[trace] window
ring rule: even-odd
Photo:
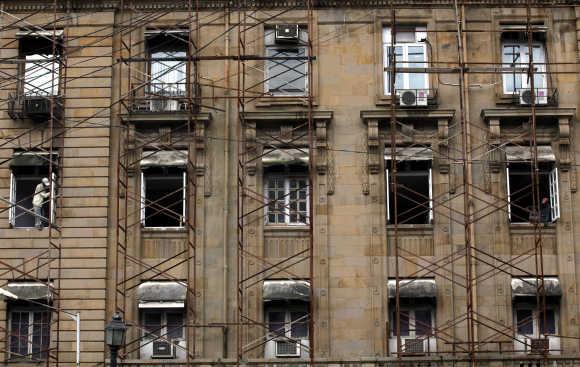
[[[41,308],[33,308],[24,306],[21,308],[15,307],[9,311],[9,329],[10,359],[21,359],[44,360],[47,358],[48,354],[50,334],[50,312],[46,311]]]
[[[20,32],[25,35],[19,39],[20,56],[25,59],[22,82],[23,84],[22,89],[25,96],[50,96],[57,95],[59,91],[60,64],[59,57],[61,52],[62,36],[61,38],[62,31],[57,31],[57,37],[53,37],[53,32]],[[53,46],[53,38],[55,42]]]
[[[517,334],[532,337],[540,335],[553,335],[557,334],[556,312],[552,305],[546,308],[545,316],[535,306],[527,305],[516,305],[514,312],[515,316]]]
[[[144,151],[140,162],[141,168],[141,222],[144,227],[183,227],[185,222],[186,214],[186,167],[188,160],[188,151],[175,150],[173,151]]]
[[[151,310],[153,311],[143,311],[143,323],[144,333],[146,337],[155,338],[162,338],[174,341],[184,339],[184,316],[182,311]]]
[[[146,227],[182,227],[185,221],[186,199],[186,172],[184,167],[150,167],[142,171],[142,224]]]
[[[276,338],[281,337],[285,337],[295,339],[304,339],[308,337],[308,314],[306,309],[302,310],[301,311],[299,306],[295,311],[285,310],[272,310],[267,312],[268,326],[268,331],[271,336]]]
[[[265,189],[267,204],[267,224],[298,225],[307,224],[309,220],[308,179],[307,175],[303,167],[297,166],[287,166],[270,169],[265,175]]]
[[[427,49],[425,41],[427,36],[426,27],[396,27],[395,50],[396,67],[410,68],[415,67],[420,68],[427,67]],[[428,73],[400,73],[396,72],[395,91],[408,90],[429,89]],[[384,68],[390,67],[390,55],[393,50],[392,43],[391,27],[383,27],[383,62]],[[384,69],[384,91],[385,95],[391,95],[391,90],[390,72]]]
[[[560,215],[559,201],[558,170],[555,164],[554,157],[550,146],[538,146],[538,165],[539,169],[538,176],[538,183],[539,201],[534,209],[533,184],[533,166],[529,159],[531,154],[529,147],[506,147],[507,166],[506,170],[508,201],[508,215],[512,223],[520,223],[539,221],[545,223],[552,222],[558,219]]]
[[[397,198],[397,209],[396,216],[398,224],[428,224],[432,222],[433,218],[432,177],[432,165],[431,150],[428,148],[397,148],[397,160],[396,164],[397,170],[396,180]],[[385,161],[385,182],[387,182],[387,221],[394,224],[395,218],[394,191],[393,185],[394,181],[390,171],[391,165],[391,148],[387,147]]]
[[[502,33],[502,62],[504,67],[515,68],[523,68],[527,69],[530,55],[526,32],[519,32],[507,31]],[[539,64],[534,66],[534,87],[536,90],[536,95],[541,96],[543,91],[547,88],[546,61],[546,57],[545,44],[542,39],[543,33],[535,32],[532,44],[532,50],[533,64]],[[514,71],[515,72],[503,74],[503,90],[504,94],[518,94],[523,90],[531,88],[531,83],[526,72],[518,72]]]
[[[282,41],[276,35],[276,27],[269,27],[265,28],[265,38],[266,56],[269,58],[298,58],[296,59],[267,59],[265,63],[266,79],[265,88],[265,92],[274,95],[302,95],[306,94],[308,86],[308,61],[306,58],[308,55],[308,32],[305,27],[299,26],[297,37],[293,40],[286,39]],[[296,27],[296,25],[286,25],[289,27]]]
[[[401,337],[418,338],[431,336],[433,324],[432,315],[433,311],[431,307],[427,307],[423,308],[420,307],[416,308],[401,308],[400,313],[400,333]],[[396,312],[393,312],[391,316],[391,336],[396,337]]]
[[[56,155],[53,155],[53,167],[52,178],[49,182],[48,186],[43,184],[43,179],[49,177],[49,155],[41,152],[17,152],[11,161],[10,201],[11,205],[9,213],[10,224],[16,228],[30,228],[35,227],[40,228],[48,226],[48,220],[54,223],[56,207],[55,203],[56,191],[56,168],[57,160]]]
[[[156,111],[173,111],[181,109],[179,100],[167,98],[170,97],[186,97],[186,87],[187,63],[185,59],[187,55],[188,47],[188,40],[187,33],[183,31],[169,31],[155,32],[149,31],[147,41],[148,52],[151,59],[149,66],[150,79],[149,88],[149,92],[151,100],[151,110]]]

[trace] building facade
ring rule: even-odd
[[[128,328],[119,359],[125,365],[293,365],[518,366],[580,366],[580,244],[575,238],[578,222],[576,123],[579,105],[580,5],[571,0],[545,1],[220,1],[5,1],[0,6],[0,249],[0,364],[95,365],[109,364],[104,328],[115,312],[122,316]]]

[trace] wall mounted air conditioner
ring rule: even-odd
[[[287,340],[276,340],[276,357],[300,357],[300,343]]]
[[[428,98],[428,90],[424,90],[418,89],[420,90],[407,90],[400,92],[399,97],[399,105],[409,107],[412,106],[427,106]]]
[[[175,358],[175,345],[167,341],[155,341],[151,344],[153,344],[153,350],[151,358],[157,358],[170,359]]]
[[[51,103],[51,99],[49,97],[33,96],[25,96],[24,101],[23,111],[25,115],[33,117],[45,117],[50,116]]]
[[[532,94],[530,89],[524,89],[519,91],[520,101],[520,105],[532,105]],[[535,105],[543,105],[547,104],[548,100],[547,95],[547,90],[542,88],[538,88],[540,89],[536,89],[536,98]]]
[[[549,339],[547,338],[537,338],[539,339],[533,338],[535,339],[529,339],[528,338],[527,343],[529,346],[529,353],[532,354],[543,354],[548,353],[549,349]]]
[[[299,42],[300,36],[300,29],[298,24],[280,24],[275,26],[275,41],[285,43],[295,43]]]
[[[421,354],[425,353],[424,346],[424,340],[422,339],[403,339],[403,352],[407,354]]]

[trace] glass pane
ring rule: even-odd
[[[156,312],[154,313],[149,312],[144,314],[144,324],[143,326],[148,334],[153,334],[151,335],[159,336],[161,332],[161,324],[162,316],[160,312]]]
[[[150,92],[162,96],[181,96],[185,95],[186,69],[186,64],[184,61],[172,60],[157,60],[151,62],[151,77]],[[151,54],[152,58],[163,59],[168,59],[185,57],[186,53],[183,51],[169,51],[167,52],[156,52]]]
[[[408,311],[405,311],[401,310],[399,314],[400,314],[400,335],[403,336],[409,336],[409,329],[410,331],[409,322],[409,315]],[[397,325],[397,313],[393,311],[392,322],[392,335],[396,335]]]
[[[179,338],[183,338],[183,313],[167,313],[167,339],[171,340]]]
[[[29,320],[29,316],[28,312],[12,312],[11,315],[10,350],[12,354],[11,358],[27,357],[28,353],[28,338]]]
[[[415,313],[415,331],[417,337],[422,336],[431,335],[431,327],[432,323],[431,316],[431,310],[416,310]]]
[[[423,62],[427,60],[426,59],[424,50],[425,50],[423,46],[408,46],[408,67],[415,67],[420,68],[428,66]],[[409,73],[409,89],[422,89],[426,88],[426,75],[419,73]]]
[[[267,65],[268,76],[267,85],[270,92],[283,94],[302,93],[306,90],[307,60],[270,60],[266,61]],[[270,47],[267,50],[267,57],[301,57],[306,56],[306,47],[297,47],[285,49]]]
[[[516,313],[517,330],[518,334],[529,335],[533,334],[533,325],[532,310],[526,310],[517,310]]]
[[[543,313],[540,313],[539,318],[540,316],[540,326],[541,324],[540,333],[543,334],[556,334],[555,315],[554,310],[547,309],[546,312],[545,319]],[[545,329],[544,324],[544,318],[547,326]]]
[[[273,334],[276,335],[284,335],[285,331],[284,329],[285,321],[285,312],[269,312],[268,315],[268,331]]]
[[[520,57],[520,50],[519,46],[515,45],[504,45],[503,50],[503,58],[502,62],[504,63],[503,67],[518,67],[522,61]],[[505,92],[511,93],[516,92],[516,88],[521,88],[522,84],[522,77],[520,73],[514,73],[507,73],[503,74],[504,82],[504,86]]]
[[[306,312],[291,312],[291,338],[304,338],[308,336],[308,318]]]

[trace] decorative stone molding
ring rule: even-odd
[[[161,115],[153,113],[139,114],[121,115],[122,120],[127,122],[130,127],[129,134],[128,149],[135,145],[135,130],[141,127],[153,127],[158,126],[159,138],[159,143],[169,145],[172,141],[172,131],[171,126],[184,126],[189,121],[194,133],[193,139],[190,145],[194,152],[194,168],[196,176],[204,176],[206,168],[206,152],[207,148],[206,139],[206,133],[207,127],[212,117],[210,113],[199,113],[190,116],[188,113],[178,113],[166,115]]]
[[[417,136],[415,125],[423,123],[430,123],[437,131],[439,149],[442,157],[448,157],[448,130],[449,122],[454,118],[454,110],[428,110],[420,109],[407,108],[395,110],[395,117],[401,128],[401,136],[397,136],[397,143],[412,143]],[[367,151],[368,156],[367,165],[369,174],[374,175],[380,172],[382,153],[380,137],[382,130],[389,132],[389,125],[391,117],[391,110],[372,110],[370,111],[361,111],[360,115],[362,120],[367,126]],[[440,159],[440,166],[443,174],[449,172],[449,159]]]
[[[308,111],[300,110],[298,111],[292,111],[276,112],[272,111],[248,112],[244,113],[246,149],[247,158],[249,163],[246,165],[248,174],[252,176],[256,174],[256,165],[258,160],[253,158],[259,155],[257,137],[259,129],[275,126],[280,129],[280,136],[286,139],[293,140],[294,129],[297,124],[304,123],[308,121],[310,117]],[[313,124],[314,134],[313,148],[314,156],[314,166],[318,175],[323,175],[327,174],[328,168],[328,141],[327,127],[331,120],[333,115],[331,111],[313,111],[311,115]],[[279,141],[274,141],[273,146],[282,143]]]

